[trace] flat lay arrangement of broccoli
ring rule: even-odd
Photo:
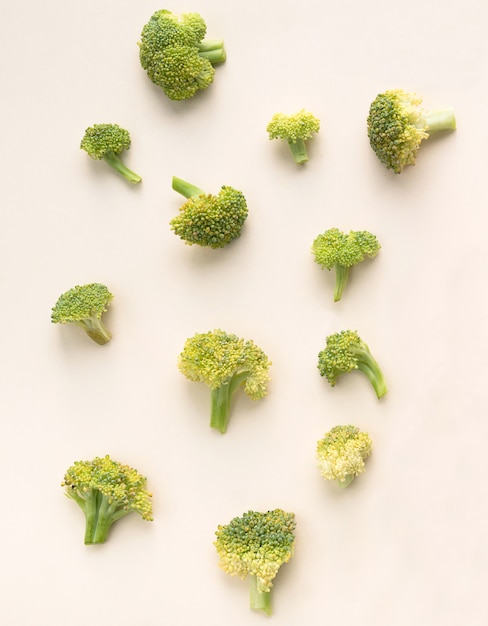
[[[320,131],[320,120],[308,111],[303,109],[292,115],[286,115],[282,113],[278,113],[274,115],[268,124],[267,129],[270,140],[279,139],[287,142],[295,162],[298,164],[303,164],[309,160],[307,148],[307,141]]]
[[[87,152],[90,157],[95,160],[103,160],[128,181],[134,184],[141,182],[142,178],[124,165],[120,156],[122,152],[129,150],[131,144],[130,133],[116,124],[95,124],[94,126],[87,128],[80,144],[80,148]]]
[[[317,236],[312,245],[312,250],[316,263],[329,270],[335,269],[335,279],[334,301],[336,302],[340,300],[348,280],[350,268],[368,258],[374,258],[378,253],[381,247],[375,235],[366,231],[350,231],[347,235],[336,228],[332,228]]]
[[[52,309],[51,318],[52,323],[71,324],[81,327],[92,340],[101,346],[105,344],[113,337],[102,321],[102,316],[107,310],[112,300],[113,296],[107,287],[100,283],[91,283],[71,288],[60,296]]]
[[[271,594],[274,580],[281,566],[289,561],[294,553],[296,520],[295,514],[276,509],[266,512],[248,511],[240,517],[235,517],[226,525],[219,525],[215,534],[217,538],[214,544],[219,556],[219,566],[229,575],[236,575],[242,579],[249,578],[250,588],[250,609],[261,610],[268,615],[272,615]]]
[[[326,433],[322,439],[317,442],[316,455],[321,475],[327,480],[336,481],[341,488],[349,486],[355,478],[365,471],[365,460],[371,455],[372,441],[368,434],[351,425],[336,426]]]
[[[248,211],[246,199],[243,193],[230,186],[222,186],[219,192],[215,195],[206,193],[199,188],[177,177],[172,178],[172,188],[188,200],[180,207],[179,214],[170,221],[171,230],[188,245],[194,244],[215,249],[224,247],[240,236],[245,221],[248,215]]]
[[[432,111],[424,111],[421,107],[422,99],[414,93],[409,93],[400,89],[395,89],[379,94],[371,104],[367,121],[368,136],[372,148],[381,162],[388,168],[399,174],[405,166],[414,165],[421,142],[434,133],[445,130],[453,130],[457,127],[453,108],[448,108]]]
[[[159,10],[153,14],[148,23],[144,25],[139,44],[139,53],[140,63],[151,81],[162,89],[169,99],[179,101],[192,98],[198,91],[207,89],[214,79],[215,71],[214,65],[226,61],[226,55],[223,40],[205,40],[207,26],[199,13],[186,13],[178,15],[168,10]]]
[[[113,460],[107,455],[103,457],[97,457],[90,461],[77,461],[66,471],[62,485],[65,489],[66,495],[77,503],[85,515],[85,528],[84,543],[88,545],[105,543],[110,529],[115,522],[133,512],[139,514],[145,521],[152,521],[152,495],[147,489],[147,479],[132,468]]]

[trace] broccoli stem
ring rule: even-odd
[[[93,318],[89,318],[78,323],[78,325],[82,327],[90,338],[98,344],[103,345],[109,342],[112,336],[108,330],[103,323],[101,319],[95,317]]]
[[[305,142],[303,139],[298,139],[295,141],[288,141],[288,146],[289,144],[294,159],[297,164],[303,164],[309,160]]]
[[[119,156],[111,152],[109,152],[104,155],[103,160],[110,166],[114,169],[130,182],[134,184],[139,183],[142,179],[141,177],[126,167],[121,160]]]
[[[336,278],[334,296],[334,303],[340,300],[344,289],[347,283],[349,274],[349,267],[340,264],[336,264],[335,267]]]
[[[250,605],[251,609],[260,610],[264,611],[267,615],[271,615],[271,591],[263,592],[258,590],[257,585],[257,577],[254,575],[250,575]]]
[[[205,40],[198,44],[199,57],[200,56],[208,60],[212,64],[221,63],[226,60],[226,53],[224,48],[224,44],[223,40]]]
[[[110,529],[114,522],[131,512],[127,509],[120,508],[97,490],[93,490],[89,498],[87,498],[84,508],[86,522],[84,543],[88,545],[105,543]]]
[[[342,480],[337,480],[338,483],[341,488],[345,488],[349,486],[353,481],[355,477],[354,474],[349,474]]]
[[[387,392],[386,382],[382,371],[379,365],[370,352],[368,351],[363,351],[358,354],[358,369],[361,371],[367,376],[375,391],[378,399],[384,396]]]
[[[233,394],[241,383],[247,378],[249,372],[241,372],[236,374],[227,382],[222,385],[218,388],[211,391],[211,411],[210,426],[218,430],[223,434],[226,432],[230,416],[230,406]]]
[[[188,182],[181,179],[177,177],[172,177],[172,188],[177,192],[184,196],[185,198],[189,198],[205,194],[204,191]]]
[[[453,108],[446,108],[428,112],[424,116],[424,120],[429,134],[445,130],[454,130],[456,127],[456,120]]]

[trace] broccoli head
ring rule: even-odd
[[[146,489],[147,479],[132,468],[114,461],[107,454],[104,458],[97,457],[90,461],[77,461],[67,470],[62,485],[65,489],[66,495],[77,503],[85,514],[86,522],[84,544],[99,544],[105,542],[109,531],[114,522],[132,512],[137,512],[145,521],[152,521],[152,494]]]
[[[124,165],[121,159],[120,155],[124,150],[129,150],[131,143],[129,132],[116,124],[97,124],[86,129],[85,133],[80,145],[80,148],[86,151],[91,158],[95,160],[103,160],[111,167],[124,177],[128,181],[135,184],[141,181],[141,177],[133,172]]]
[[[371,104],[367,121],[368,136],[372,148],[381,162],[396,173],[401,173],[405,166],[415,164],[421,142],[432,134],[444,130],[454,130],[456,126],[455,116],[452,107],[428,112],[422,110],[421,105],[422,99],[414,93],[410,93],[397,89],[379,94]]]
[[[306,141],[312,138],[314,134],[318,133],[320,129],[320,121],[311,113],[303,109],[293,115],[286,115],[282,113],[278,113],[273,116],[267,127],[270,140],[275,139],[280,139],[287,142],[289,146],[294,159],[297,164],[302,164],[309,160],[306,144]]]
[[[378,399],[387,394],[387,388],[383,373],[366,343],[361,339],[356,331],[347,330],[327,336],[325,349],[318,354],[318,366],[321,376],[325,376],[331,386],[335,386],[338,376],[357,370],[363,372],[368,378],[374,389]]]
[[[80,286],[76,286],[61,295],[52,309],[51,319],[52,323],[59,323],[63,324],[70,323],[81,327],[91,339],[100,345],[107,343],[112,336],[103,323],[102,316],[112,301],[113,296],[105,285],[98,283],[92,283]]]
[[[347,487],[357,476],[365,471],[365,460],[371,455],[372,442],[368,434],[351,425],[345,426],[336,426],[326,433],[322,439],[318,440],[316,454],[321,474],[326,480],[335,480],[341,488]]]
[[[312,246],[312,250],[316,263],[329,270],[334,268],[336,278],[334,296],[334,301],[340,300],[348,279],[350,268],[366,259],[375,257],[379,251],[381,247],[375,235],[365,231],[351,231],[347,235],[335,227],[316,237]]]
[[[296,521],[294,513],[288,513],[280,509],[276,509],[265,513],[250,511],[233,519],[226,526],[218,525],[215,544],[220,559],[219,565],[228,575],[236,575],[243,579],[249,576],[250,584],[250,605],[252,609],[262,610],[270,616],[272,611],[271,602],[271,589],[275,578],[281,566],[292,558],[294,551]]]
[[[149,21],[143,28],[139,44],[139,56],[141,65],[152,82],[160,87],[170,100],[183,100],[191,98],[200,90],[206,89],[213,81],[215,72],[213,65],[225,61],[226,57],[223,40],[204,40],[206,33],[206,23],[198,13],[190,13],[179,15],[167,10],[162,10],[154,13]]]
[[[190,380],[206,384],[211,391],[211,409],[210,426],[218,430],[222,433],[226,432],[230,415],[230,407],[233,394],[242,385],[246,394],[253,400],[261,399],[266,395],[269,378],[269,368],[271,364],[263,350],[250,340],[245,340],[218,329],[205,333],[198,333],[186,340],[183,350],[179,357],[178,366],[183,375]]]
[[[207,194],[202,190],[178,178],[173,177],[172,185],[174,190],[188,199],[180,208],[179,214],[170,221],[170,226],[174,233],[189,245],[197,244],[204,247],[217,248],[222,248],[241,235],[241,231],[248,214],[246,199],[242,192],[228,186],[223,186],[217,195]]]

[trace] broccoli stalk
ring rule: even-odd
[[[205,40],[196,45],[197,47],[199,56],[209,61],[212,65],[224,62],[226,59],[226,54],[224,46],[224,41],[221,39],[217,40]]]
[[[271,590],[263,591],[259,589],[257,577],[256,575],[249,575],[250,603],[250,608],[254,610],[261,610],[268,615],[272,615],[271,598]]]
[[[172,188],[187,199],[206,194],[203,190],[180,178],[174,176],[172,179]]]
[[[137,174],[128,168],[122,161],[119,155],[113,152],[109,152],[104,153],[103,159],[106,163],[125,178],[128,182],[135,184],[141,182],[142,178]]]
[[[216,389],[212,389],[211,394],[211,407],[210,426],[218,430],[223,434],[226,432],[230,416],[231,402],[233,395],[242,383],[244,383],[251,373],[248,371],[244,371],[236,374],[229,380]]]
[[[86,521],[84,543],[87,545],[104,543],[108,537],[108,533],[113,523],[119,519],[130,513],[130,511],[118,508],[118,503],[111,502],[111,499],[98,491],[92,489],[80,496],[71,496],[79,505],[85,515]]]

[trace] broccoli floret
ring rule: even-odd
[[[205,20],[197,13],[187,13],[179,16],[167,9],[155,12],[149,21],[143,28],[139,44],[139,55],[141,64],[154,84],[158,85],[171,100],[182,100],[191,98],[200,90],[204,90],[213,82],[215,71],[213,65],[225,61],[226,55],[223,40],[204,40],[206,29]]]
[[[347,235],[335,227],[317,236],[312,245],[312,250],[316,263],[329,270],[335,268],[336,281],[335,282],[334,301],[340,300],[348,279],[350,268],[368,258],[374,258],[380,250],[380,245],[375,235],[365,231],[351,231]]]
[[[207,194],[202,190],[179,178],[173,176],[172,185],[173,189],[188,199],[180,208],[180,213],[169,222],[172,231],[189,245],[195,244],[216,249],[224,247],[233,240],[239,237],[248,213],[247,203],[243,193],[229,186],[223,186],[217,195]]]
[[[246,394],[253,400],[261,399],[266,395],[269,378],[269,368],[271,364],[263,350],[250,340],[245,340],[218,329],[205,333],[198,333],[186,340],[183,350],[179,357],[178,365],[181,372],[190,380],[206,384],[211,389],[211,409],[210,426],[218,430],[222,433],[226,432],[230,414],[230,407],[233,394],[242,384]]]
[[[52,323],[72,323],[82,328],[92,340],[101,345],[107,343],[112,336],[103,323],[101,318],[113,299],[113,296],[105,285],[98,283],[92,283],[81,286],[76,286],[61,295],[52,309],[51,319]]]
[[[143,179],[138,175],[126,167],[121,160],[120,155],[124,150],[129,150],[131,143],[129,132],[116,124],[97,124],[86,129],[85,134],[80,144],[80,148],[86,151],[91,158],[95,160],[103,160],[126,179],[130,182],[135,184],[140,182]]]
[[[326,433],[322,439],[318,441],[316,454],[321,474],[327,480],[335,480],[341,488],[347,487],[357,476],[365,471],[365,460],[371,455],[372,442],[368,434],[351,425],[345,426],[336,426]]]
[[[144,520],[152,521],[152,494],[146,489],[147,479],[132,468],[114,461],[107,454],[104,458],[97,457],[91,461],[77,461],[66,472],[62,486],[66,488],[65,494],[77,503],[85,514],[86,522],[84,544],[99,544],[105,542],[109,531],[114,522],[132,512],[138,513]]]
[[[422,140],[426,139],[433,133],[444,130],[453,130],[457,127],[453,108],[446,108],[429,112],[423,111],[420,106],[422,99],[414,93],[408,93],[400,89],[389,91],[379,94],[371,104],[367,121],[368,136],[372,148],[381,162],[388,168],[399,174],[406,165],[414,165]]]
[[[387,393],[387,388],[383,373],[366,343],[361,339],[356,331],[346,330],[327,336],[325,349],[318,354],[318,367],[321,375],[326,377],[331,386],[335,386],[337,378],[341,375],[358,369],[367,376],[373,387],[379,399]]]
[[[249,576],[250,584],[250,605],[252,609],[263,610],[268,616],[272,614],[271,599],[271,589],[275,578],[281,566],[292,558],[294,550],[296,520],[294,513],[288,513],[280,509],[276,509],[265,513],[250,511],[233,519],[225,526],[219,525],[216,534],[217,539],[214,544],[220,557],[219,565],[228,575],[236,575],[243,579]]]
[[[287,142],[290,148],[294,159],[297,164],[303,164],[309,160],[306,144],[306,141],[312,138],[314,134],[318,133],[320,129],[320,121],[311,113],[303,109],[294,115],[286,115],[282,113],[275,114],[272,118],[267,127],[270,140],[275,139],[280,139]]]

